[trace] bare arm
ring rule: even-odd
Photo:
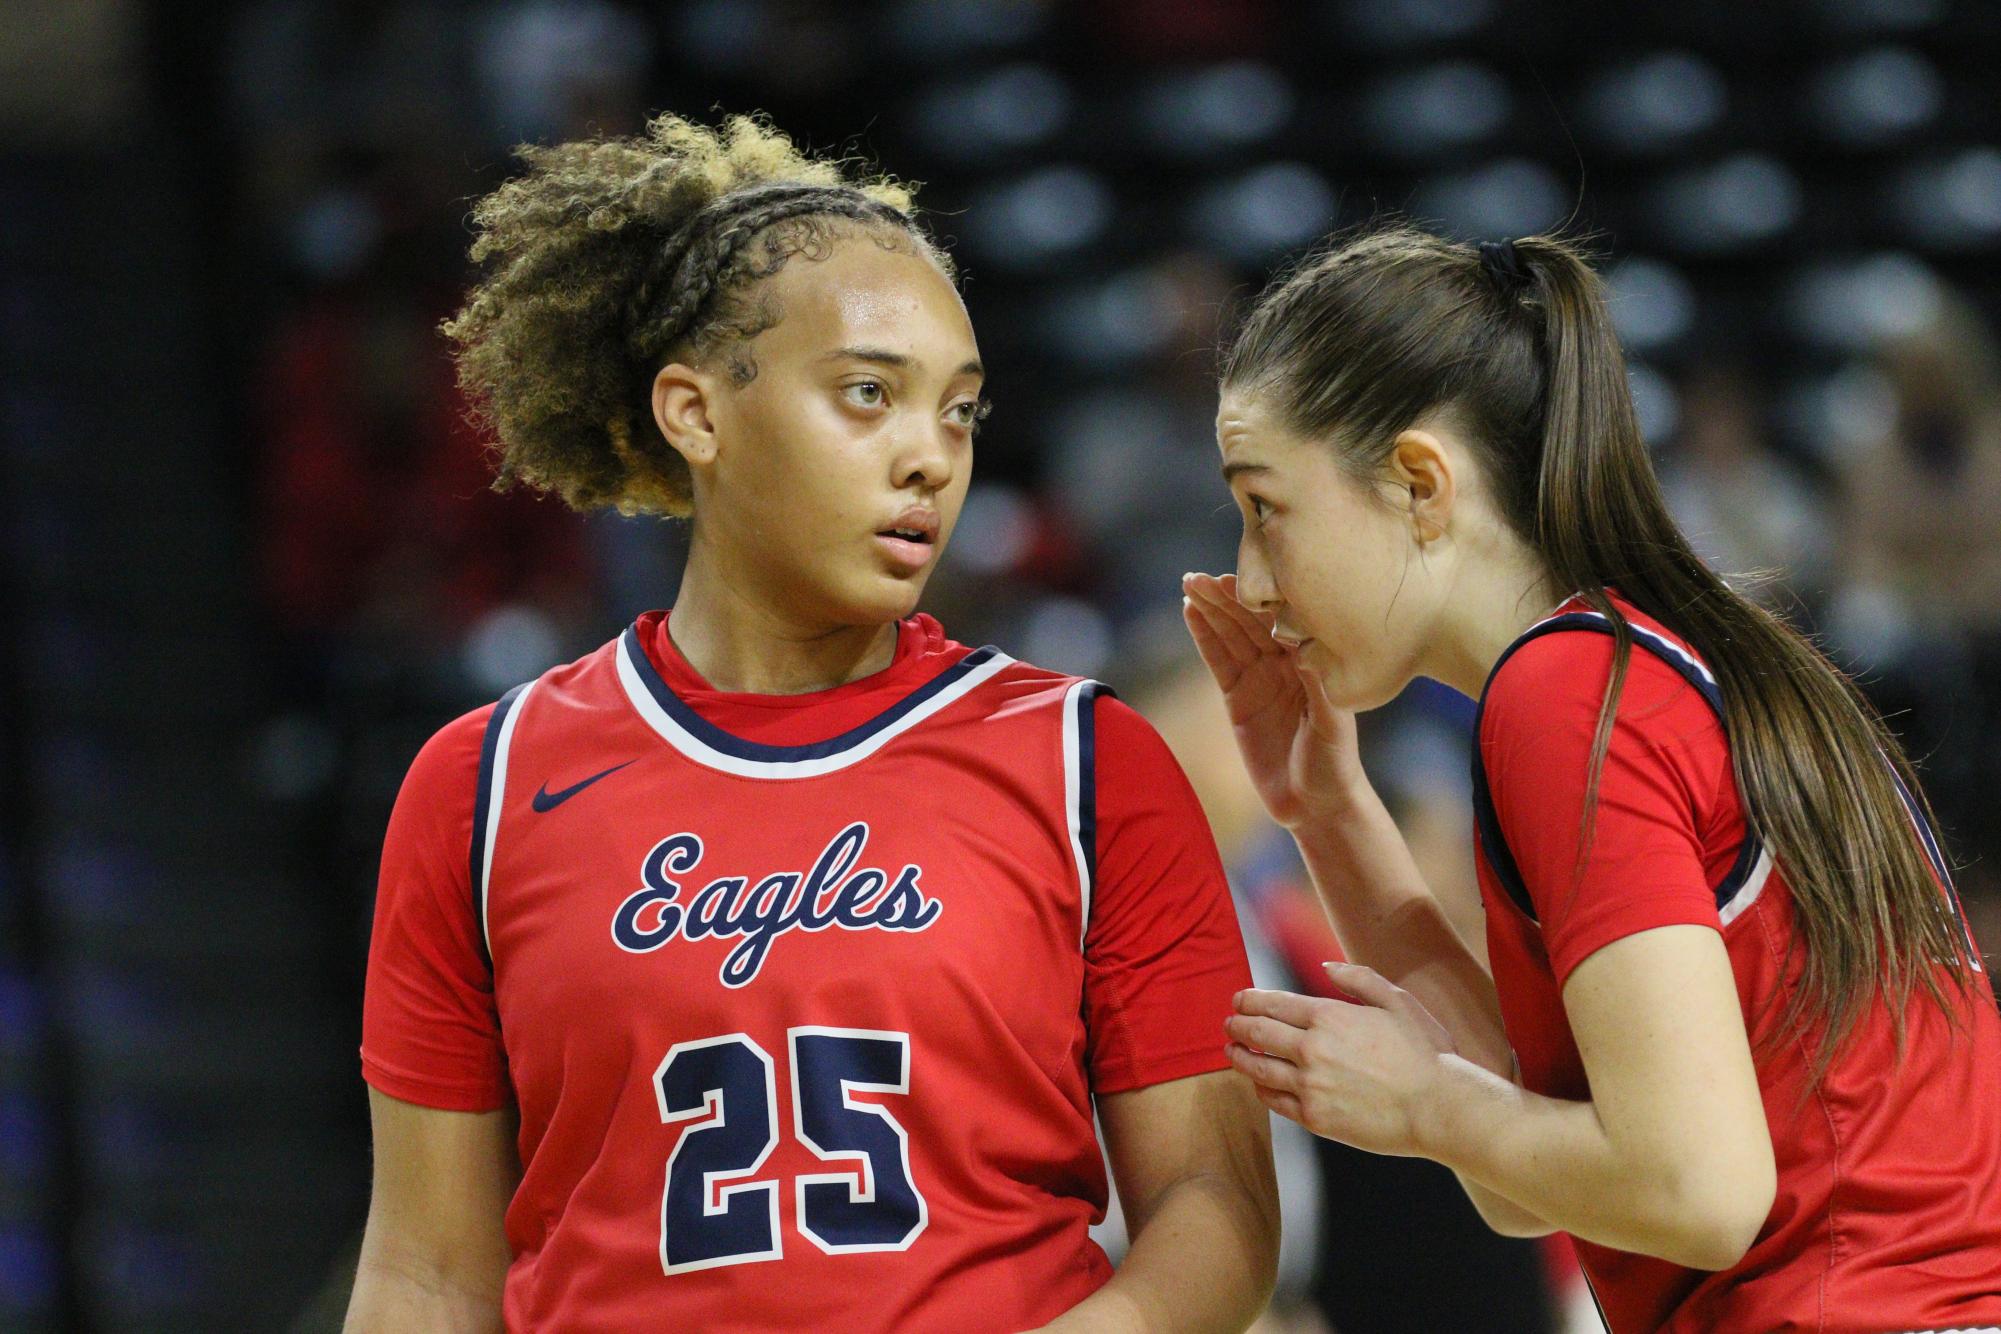
[[[1103,1096],[1098,1103],[1112,1166],[1133,1241],[1124,1262],[1106,1286],[1045,1328],[1053,1334],[1138,1334],[1142,1331],[1242,1331],[1267,1304],[1275,1279],[1280,1228],[1268,1116],[1245,1080],[1229,1070]]]
[[[1318,1132],[1375,1152],[1428,1156],[1566,1231],[1601,1244],[1700,1269],[1727,1269],[1749,1249],[1770,1212],[1777,1186],[1773,1150],[1730,964],[1719,934],[1707,926],[1675,925],[1639,932],[1597,950],[1574,969],[1562,996],[1593,1096],[1585,1103],[1534,1095],[1453,1054],[1447,1034],[1410,995],[1364,967],[1343,967],[1336,979],[1359,1005],[1272,992],[1246,992],[1230,1025],[1237,1067],[1256,1081],[1267,1104]]]
[[[1273,818],[1291,831],[1346,957],[1367,965],[1414,995],[1447,1030],[1459,1054],[1495,1074],[1510,1078],[1513,1061],[1487,966],[1452,929],[1449,917],[1421,875],[1397,826],[1364,774],[1357,750],[1353,715],[1333,708],[1318,684],[1303,678],[1290,652],[1271,638],[1268,627],[1236,599],[1234,577],[1193,576],[1186,583],[1185,621],[1223,695],[1246,766]],[[1489,1226],[1506,1235],[1534,1237],[1554,1230],[1547,1222],[1462,1176],[1461,1183]]]
[[[468,1113],[436,1110],[404,1102],[369,1090],[374,1149],[372,1194],[353,1292],[344,1327],[351,1334],[465,1334],[502,1330],[501,1292],[510,1254],[503,1228],[504,1211],[519,1179],[513,1112]]]
[[[1415,996],[1446,1028],[1460,1056],[1512,1083],[1513,1057],[1499,1013],[1497,997],[1485,966],[1452,928],[1445,912],[1427,886],[1391,816],[1373,790],[1366,787],[1352,798],[1347,813],[1294,836],[1347,958],[1370,967]],[[1517,1237],[1546,1235],[1556,1228],[1530,1211],[1459,1173],[1460,1183],[1485,1221],[1498,1233]]]
[[[1644,931],[1609,944],[1577,965],[1563,991],[1564,1004],[1591,1087],[1589,1103],[1544,1098],[1464,1067],[1419,1122],[1424,1152],[1582,1238],[1700,1269],[1727,1269],[1749,1249],[1770,1212],[1777,1185],[1772,1144],[1731,967],[1720,935],[1704,926],[1676,925]]]

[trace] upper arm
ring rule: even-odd
[[[372,1193],[348,1327],[367,1331],[499,1329],[502,1286],[510,1258],[503,1217],[520,1175],[514,1141],[515,1117],[511,1111],[467,1113],[416,1106],[370,1089],[374,1158]]]
[[[424,746],[412,764],[399,793],[384,842],[364,992],[362,1070],[371,1087],[408,1102],[455,1111],[492,1111],[510,1102],[492,977],[472,900],[470,854],[475,793],[488,708],[447,724]]]
[[[1629,935],[1596,951],[1576,966],[1562,992],[1564,1008],[1589,1080],[1592,1104],[1611,1144],[1642,1175],[1694,1220],[1735,1224],[1746,1246],[1769,1212],[1776,1187],[1773,1147],[1732,970],[1721,936],[1707,926],[1673,925]]]
[[[1246,1080],[1230,1069],[1099,1096],[1098,1107],[1111,1166],[1130,1232],[1137,1238],[1169,1190],[1193,1181],[1217,1190],[1247,1232],[1268,1242],[1275,1256],[1279,1224],[1269,1116]]]
[[[1609,635],[1580,631],[1545,636],[1521,648],[1490,684],[1479,741],[1496,819],[1533,904],[1544,945],[1559,987],[1583,958],[1624,936],[1678,923],[1720,928],[1704,831],[1716,812],[1718,795],[1733,782],[1721,725],[1705,698],[1655,655],[1635,646],[1595,788],[1591,786],[1595,737],[1614,644]]]
[[[1092,1088],[1103,1094],[1227,1068],[1222,1033],[1235,993],[1252,984],[1242,935],[1216,845],[1196,796],[1165,744],[1142,717],[1118,700],[1102,697],[1095,703],[1096,876],[1085,940],[1085,1003]]]

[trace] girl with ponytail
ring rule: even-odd
[[[1512,1235],[1571,1232],[1612,1331],[1948,1329],[2001,1323],[2001,1019],[1916,779],[1895,740],[1848,682],[1807,641],[1707,569],[1670,518],[1647,458],[1599,280],[1572,246],[1549,236],[1470,247],[1398,226],[1359,236],[1310,259],[1261,297],[1226,356],[1217,429],[1225,474],[1245,522],[1236,576],[1188,576],[1186,620],[1227,701],[1245,761],[1273,816],[1294,834],[1351,962],[1330,969],[1353,1004],[1247,991],[1228,1024],[1232,1058],[1270,1107],[1323,1134],[1378,1152],[1428,1156],[1453,1168],[1490,1224]],[[1485,960],[1457,936],[1362,772],[1353,713],[1389,701],[1417,674],[1444,681],[1479,700],[1473,761],[1479,885],[1487,922]]]

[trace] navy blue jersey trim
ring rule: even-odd
[[[1494,875],[1512,902],[1531,920],[1538,920],[1529,891],[1509,848],[1494,809],[1486,777],[1479,738],[1487,693],[1503,665],[1523,646],[1544,635],[1567,631],[1586,631],[1616,635],[1612,622],[1597,613],[1567,613],[1534,625],[1504,651],[1489,674],[1475,714],[1472,754],[1472,791],[1476,837]],[[1680,647],[1651,630],[1627,622],[1632,641],[1677,671],[1709,704],[1721,724],[1728,722],[1719,688]],[[1762,843],[1751,826],[1746,812],[1746,833],[1732,866],[1712,889],[1719,911],[1735,897],[1757,864]]]
[[[1957,892],[1950,868],[1925,813],[1893,763],[1889,768],[1898,793],[1917,832],[1923,849],[1936,875],[1961,935],[1969,959],[1976,960],[1980,957]]]
[[[1094,682],[1083,687],[1078,704],[1079,800],[1079,841],[1094,903],[1097,883],[1097,808],[1095,762],[1095,705],[1100,693],[1108,693],[1104,687]]]
[[[496,703],[484,730],[476,784],[472,831],[469,849],[469,880],[472,910],[482,953],[486,951],[487,934],[485,917],[484,854],[487,839],[492,781],[499,740],[506,718],[529,682],[511,689]]]
[[[624,633],[625,648],[639,677],[657,704],[681,727],[711,749],[744,761],[772,763],[823,759],[849,751],[889,727],[999,654],[992,645],[973,651],[870,720],[829,740],[798,746],[767,745],[742,739],[711,723],[680,699],[662,677],[644,649],[636,626],[629,626]]]

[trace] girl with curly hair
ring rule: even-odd
[[[479,203],[475,255],[493,266],[446,330],[498,443],[500,485],[527,484],[573,505],[688,518],[691,550],[673,610],[644,612],[614,641],[447,725],[414,760],[387,832],[368,973],[362,1051],[375,1131],[374,1191],[349,1321],[355,1329],[1243,1329],[1262,1305],[1274,1274],[1277,1222],[1266,1113],[1224,1057],[1219,1030],[1248,971],[1218,858],[1187,782],[1145,722],[1094,684],[953,642],[916,604],[961,511],[984,401],[981,359],[947,259],[912,216],[908,190],[884,180],[857,182],[752,119],[714,130],[663,115],[640,137],[525,150],[529,171]],[[1096,1112],[1134,1241],[1117,1273],[1087,1232],[1108,1203]]]

